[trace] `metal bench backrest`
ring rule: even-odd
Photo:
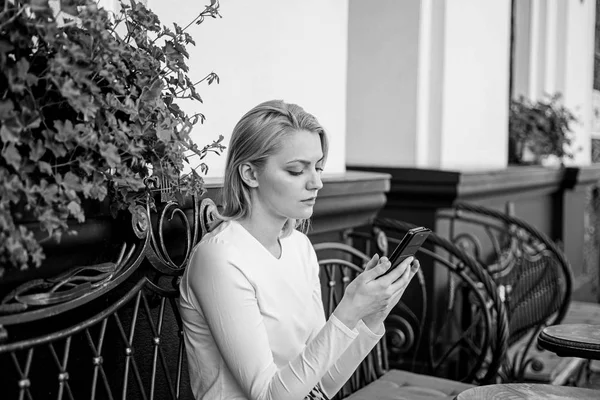
[[[215,204],[207,198],[200,203],[194,199],[193,208],[184,210],[175,202],[167,202],[156,216],[152,214],[150,206],[137,208],[131,221],[133,234],[124,236],[126,240],[118,246],[119,251],[112,256],[115,261],[72,268],[60,276],[26,282],[4,296],[0,305],[0,365],[3,399],[192,399],[181,332],[181,322],[177,306],[178,280],[187,264],[192,249],[214,220]]]

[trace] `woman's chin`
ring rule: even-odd
[[[306,207],[306,209],[299,211],[295,217],[293,218],[298,219],[309,219],[313,214],[313,208],[312,206],[310,207]]]

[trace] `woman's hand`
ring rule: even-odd
[[[365,270],[349,284],[342,299],[332,314],[352,330],[361,318],[367,326],[374,329],[381,323],[397,303],[418,267],[418,260],[415,264],[414,272],[410,266],[415,258],[409,257],[387,274],[383,275],[392,266],[386,257],[381,258],[376,254],[367,264]]]
[[[405,270],[397,282],[398,291],[394,295],[390,301],[388,306],[386,309],[375,312],[363,318],[363,321],[368,328],[373,332],[378,333],[383,333],[381,330],[385,319],[386,319],[389,314],[399,301],[404,293],[408,285],[416,273],[420,265],[419,260],[413,259],[411,263],[412,256],[397,267],[397,269],[402,267],[402,264],[406,261],[408,265],[403,269]]]

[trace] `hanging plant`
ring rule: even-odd
[[[189,136],[193,126],[205,119],[203,114],[187,115],[176,102],[182,99],[203,102],[196,88],[199,83],[218,83],[219,77],[212,72],[198,82],[192,82],[188,76],[186,46],[195,44],[187,29],[194,24],[200,24],[208,17],[219,18],[219,3],[214,0],[185,28],[174,24],[172,29],[162,25],[156,15],[142,4],[132,0],[113,16],[90,0],[64,0],[59,2],[59,9],[51,8],[47,0],[0,0],[0,276],[8,269],[22,269],[43,264],[44,256],[40,243],[44,240],[58,240],[69,229],[68,218],[83,222],[86,218],[82,200],[100,201],[109,200],[113,213],[125,209],[133,210],[155,190],[168,187],[172,196],[199,195],[205,190],[201,175],[209,169],[204,156],[223,151],[222,136],[203,147],[196,145]],[[25,213],[38,220],[45,237],[39,238],[19,222]],[[201,159],[195,164],[190,162],[192,155]],[[190,164],[189,172],[183,173],[185,164]]]

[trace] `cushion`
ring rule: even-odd
[[[474,387],[474,385],[426,375],[417,374],[400,370],[391,370],[377,380],[356,392],[347,398],[349,400],[414,400],[445,399],[450,400],[463,391],[470,388]]]

